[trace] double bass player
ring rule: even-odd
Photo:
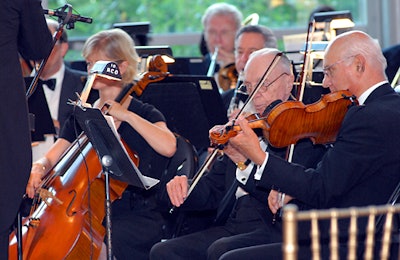
[[[122,81],[116,81],[100,78],[96,79],[93,84],[93,88],[99,91],[100,98],[95,102],[94,107],[102,108],[106,103],[109,107],[108,114],[113,117],[119,133],[130,149],[136,152],[140,159],[138,167],[143,174],[150,177],[160,179],[162,173],[165,168],[169,158],[173,156],[176,150],[176,139],[173,133],[167,128],[164,116],[154,106],[143,103],[135,98],[131,97],[121,104],[115,101],[124,86],[132,82],[137,76],[137,64],[138,58],[133,40],[127,33],[120,29],[111,29],[98,32],[87,40],[82,51],[89,71],[97,61],[103,60],[116,62],[122,74]],[[112,249],[116,259],[146,259],[151,246],[162,238],[162,230],[163,220],[161,214],[157,209],[155,195],[157,190],[139,190],[134,187],[128,186],[122,195],[121,199],[115,201],[112,205]],[[56,142],[45,155],[44,157],[33,163],[31,175],[26,191],[29,197],[33,197],[43,177],[59,160],[62,154],[76,138],[73,115],[64,125]]]

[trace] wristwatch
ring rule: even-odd
[[[242,171],[244,171],[251,162],[251,161],[252,160],[248,159],[244,162],[241,161],[236,163],[237,168]]]

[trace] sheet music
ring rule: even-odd
[[[143,185],[146,189],[147,190],[151,188],[157,184],[160,180],[149,177],[142,174],[135,164],[131,159],[125,147],[121,141],[121,138],[118,132],[113,119],[112,116],[104,115],[105,118],[108,124],[116,137],[120,144],[130,161],[137,174]]]

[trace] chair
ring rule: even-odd
[[[359,259],[360,257],[357,246],[364,244],[363,259],[374,259],[374,250],[380,250],[380,259],[389,259],[390,253],[390,246],[393,246],[392,238],[398,239],[399,232],[393,221],[394,215],[400,212],[400,204],[388,204],[377,206],[354,207],[338,209],[334,208],[330,209],[298,211],[297,206],[290,204],[284,207],[283,220],[283,255],[285,260],[293,260],[298,258],[297,254],[299,249],[298,242],[298,223],[302,221],[311,221],[310,237],[311,241],[311,249],[312,259],[321,259],[321,246],[320,242],[321,232],[319,225],[321,220],[328,220],[329,224],[329,249],[330,259],[340,259],[339,252],[339,221],[345,220],[349,220],[348,232],[345,236],[348,236],[347,245],[347,259]],[[360,236],[360,232],[357,221],[361,218],[365,218],[368,220],[365,231],[365,236]],[[380,220],[382,215],[384,220],[381,230],[377,223],[376,218]],[[360,237],[364,240],[360,242]]]
[[[174,236],[179,232],[179,228],[183,219],[182,214],[175,213],[171,215],[169,212],[172,207],[167,192],[166,188],[166,184],[177,175],[186,175],[190,180],[196,172],[198,167],[198,159],[197,152],[194,146],[184,137],[175,133],[176,138],[177,142],[177,149],[174,155],[170,160],[160,180],[160,188],[158,200],[159,202],[160,208],[164,215],[167,223],[164,228],[164,237],[169,238]]]
[[[194,146],[184,137],[175,133],[177,144],[177,149],[173,157],[169,161],[167,166],[160,180],[160,185],[161,189],[159,198],[164,207],[170,208],[169,198],[165,187],[167,183],[177,175],[187,175],[188,179],[192,178],[196,171],[198,167],[198,159],[197,152]]]

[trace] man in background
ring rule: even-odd
[[[68,104],[68,101],[78,99],[76,93],[80,94],[84,86],[86,78],[86,73],[84,72],[72,69],[65,65],[64,59],[69,49],[68,38],[67,32],[64,29],[60,38],[55,45],[40,76],[39,83],[42,85],[55,130],[56,136],[50,135],[46,135],[44,141],[33,146],[33,159],[35,160],[43,156],[43,155],[54,142],[54,140],[63,124],[73,111],[73,106]],[[49,29],[53,35],[57,30],[60,24],[56,21],[51,19],[46,19],[47,24]],[[95,96],[89,100],[89,103],[94,100]],[[94,93],[96,91],[90,91]]]
[[[222,69],[234,64],[235,60],[234,53],[234,45],[236,32],[242,25],[243,16],[236,6],[225,3],[215,3],[207,8],[202,18],[202,21],[204,33],[204,39],[208,52],[205,57],[204,65],[206,66],[205,73],[209,70],[212,76],[217,73]],[[226,91],[229,87],[221,84],[222,82],[217,81],[221,92]],[[212,58],[215,53],[216,55],[214,71],[212,69]]]
[[[244,90],[239,90],[238,88],[243,81],[243,71],[246,64],[249,58],[250,54],[257,50],[268,47],[271,48],[277,48],[277,40],[275,36],[272,31],[268,28],[264,26],[260,25],[248,25],[239,29],[236,35],[235,40],[235,66],[238,73],[238,81],[237,85],[235,89],[230,89],[222,93],[222,98],[229,117],[232,111],[233,110],[240,107],[246,99],[248,95],[243,95]]]

